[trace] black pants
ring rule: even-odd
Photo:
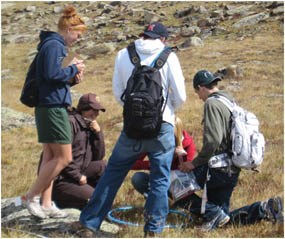
[[[54,180],[54,183],[52,193],[52,199],[56,204],[60,208],[75,208],[81,210],[85,206],[92,195],[95,187],[99,179],[98,173],[102,174],[101,170],[106,166],[104,161],[93,161],[89,164],[87,170],[83,173],[87,178],[87,184],[83,185],[79,185],[79,182],[75,182],[75,181],[71,179],[67,179],[63,178]],[[38,167],[38,174],[39,172],[43,154],[41,152],[40,161]]]
[[[190,212],[198,216],[203,216],[205,221],[209,221],[213,219],[222,208],[225,213],[229,214],[230,201],[232,193],[234,189],[238,182],[239,172],[229,176],[228,173],[223,172],[217,169],[211,169],[210,167],[209,172],[210,178],[207,182],[207,194],[208,200],[206,204],[206,210],[205,214],[201,215],[201,206],[202,200],[197,194],[193,194],[175,203],[175,207],[176,206],[187,208],[190,206]],[[194,169],[193,171],[196,177],[197,182],[201,188],[203,188],[207,175],[208,167],[207,165],[203,165]]]

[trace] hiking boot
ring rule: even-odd
[[[89,238],[93,236],[94,236],[94,235],[93,231],[87,228],[82,224],[78,221],[74,221],[76,222],[72,222],[70,226],[69,232],[73,233],[80,237]]]
[[[205,222],[200,226],[201,231],[205,231],[206,232],[214,229],[218,227],[219,228],[223,226],[229,222],[230,218],[221,208],[221,211],[211,220],[207,222]]]
[[[43,206],[41,207],[43,212],[45,213],[46,217],[53,218],[64,218],[68,216],[68,214],[56,207],[55,203],[53,201],[51,204],[51,207],[47,208],[43,207]]]
[[[283,205],[282,200],[279,196],[268,199],[267,201],[261,203],[261,206],[265,212],[266,216],[266,218],[270,220],[274,223],[279,222],[277,223],[282,223],[284,222],[283,211]]]
[[[21,199],[24,206],[28,209],[29,213],[39,218],[44,219],[46,218],[46,214],[44,213],[40,204],[40,201],[35,197],[31,199],[29,199],[25,196],[22,196]]]
[[[75,221],[70,224],[68,229],[69,233],[75,234],[76,235],[81,238],[114,238],[116,234],[108,232],[100,230],[94,230],[90,229],[85,226],[79,221]]]
[[[153,238],[157,237],[157,233],[156,233],[152,231],[145,231],[144,234],[144,238]]]

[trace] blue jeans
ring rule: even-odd
[[[107,167],[104,174],[100,179],[90,200],[87,205],[82,211],[80,217],[80,222],[88,228],[92,230],[99,230],[101,224],[110,209],[111,209],[113,201],[124,179],[134,163],[140,157],[142,153],[147,153],[150,161],[150,191],[147,198],[144,209],[145,224],[144,231],[162,232],[169,209],[167,192],[170,182],[170,170],[175,147],[174,133],[174,129],[172,125],[167,123],[163,123],[159,135],[155,138],[143,140],[129,139],[123,130],[109,159]]]
[[[175,204],[177,206],[186,208],[190,206],[190,212],[198,216],[201,216],[202,216],[204,221],[210,221],[216,217],[222,210],[227,214],[229,214],[230,200],[233,190],[237,183],[239,175],[239,172],[229,176],[228,173],[222,171],[218,169],[214,169],[210,168],[209,171],[210,179],[207,183],[207,196],[208,200],[206,204],[206,208],[205,213],[201,215],[201,209],[202,199],[194,193],[186,198],[182,199]],[[201,188],[203,188],[207,175],[208,165],[203,165],[194,169],[193,171],[196,177],[197,182]]]
[[[136,190],[137,191],[141,194],[146,198],[147,198],[150,190],[150,184],[149,180],[150,176],[149,173],[141,172],[136,172],[131,179],[132,184]],[[169,196],[172,200],[172,196],[170,192],[168,190],[168,198]]]
[[[136,172],[133,176],[131,180],[132,184],[137,191],[141,194],[145,196],[145,198],[147,197],[150,190],[149,178],[149,174],[144,172]]]
[[[253,224],[258,222],[262,220],[262,219],[266,219],[266,214],[264,210],[261,205],[261,202],[256,202],[246,206],[236,209],[230,212],[230,216],[231,220],[230,223],[236,225],[244,225]]]

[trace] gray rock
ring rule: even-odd
[[[176,18],[180,18],[190,15],[192,12],[193,14],[194,9],[192,5],[190,8],[181,10],[176,10],[176,13],[175,11],[174,15]]]
[[[268,14],[270,13],[263,12],[261,13],[260,13],[250,16],[243,18],[239,21],[234,24],[233,27],[238,28],[242,27],[256,24],[260,22],[261,21],[268,19],[270,15]]]
[[[202,40],[198,37],[191,37],[189,38],[182,43],[179,47],[179,48],[184,49],[192,46],[195,47],[202,47],[204,44]]]
[[[229,10],[226,11],[226,15],[229,16],[237,15],[242,16],[247,16],[249,14],[249,10],[255,5],[245,5],[237,7],[229,6],[225,7]]]
[[[144,13],[144,21],[147,25],[148,24],[152,22],[158,21],[159,19],[159,17],[154,12],[145,10]]]
[[[200,5],[199,8],[198,12],[201,14],[208,14],[208,10],[202,5]]]
[[[13,79],[13,77],[10,69],[2,69],[1,72],[1,79],[2,81],[5,80]]]
[[[41,238],[48,237],[82,237],[80,230],[75,230],[74,225],[79,219],[80,211],[76,209],[63,209],[69,216],[65,218],[54,218],[40,219],[32,216],[24,206],[16,206],[15,203],[16,198],[6,198],[1,200],[1,226],[2,230],[6,228],[12,228],[16,227],[27,234]],[[103,221],[99,233],[96,233],[96,237],[107,238],[113,237],[117,237],[117,234],[120,228],[116,225]],[[87,237],[86,235],[83,237]]]
[[[1,1],[1,9],[3,10],[7,8],[11,7],[15,5],[15,3],[8,2],[4,1]]]
[[[35,12],[36,11],[36,7],[34,6],[27,6],[25,10],[28,12]]]
[[[204,45],[203,40],[202,40],[198,37],[191,37],[190,40],[190,46],[198,47],[199,46],[203,46]]]
[[[222,34],[227,33],[227,30],[225,28],[221,27],[215,27],[212,31],[212,35],[215,36]]]
[[[87,47],[82,50],[81,53],[82,54],[88,55],[90,58],[94,58],[97,56],[95,55],[103,54],[107,54],[116,50],[115,45],[114,43],[100,43],[102,44],[98,44],[91,46],[93,47],[87,48]]]
[[[1,129],[4,130],[10,129],[13,128],[18,128],[26,126],[30,126],[35,127],[35,121],[34,117],[28,114],[22,113],[23,112],[18,112],[12,109],[6,107],[2,107],[1,110]]]
[[[272,15],[283,15],[284,13],[284,5],[283,5],[281,6],[280,6],[272,10]]]
[[[64,9],[60,6],[55,6],[53,10],[54,12],[54,13],[58,14],[62,12],[63,10]]]
[[[189,27],[185,26],[181,28],[181,36],[186,37],[190,37],[196,35],[194,34],[199,34],[201,32],[200,28],[196,26],[193,26]]]

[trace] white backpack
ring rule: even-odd
[[[209,97],[216,99],[223,103],[231,111],[232,115],[232,126],[231,130],[232,150],[233,155],[232,158],[232,162],[236,167],[248,169],[254,169],[261,165],[264,156],[265,144],[265,140],[263,134],[259,132],[259,122],[256,116],[252,113],[247,111],[225,97],[220,95]]]

